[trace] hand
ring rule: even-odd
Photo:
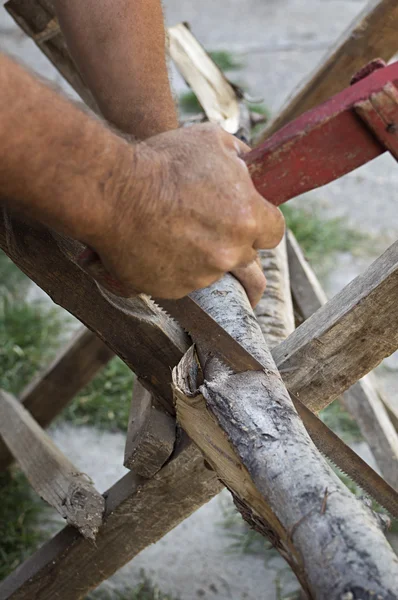
[[[242,268],[252,263],[256,256],[256,249],[275,247],[283,236],[284,222],[281,212],[262,198],[254,188],[246,166],[240,156],[250,149],[244,144],[214,125],[199,125],[158,135],[133,147],[133,164],[125,164],[110,200],[109,211],[101,233],[91,244],[100,256],[106,268],[131,291],[148,293],[156,297],[179,298],[196,289],[208,286],[229,271],[235,271],[242,280]]]
[[[258,304],[262,297],[266,288],[267,281],[262,268],[261,263],[259,258],[252,262],[252,263],[244,267],[240,267],[232,271],[232,273],[240,282],[245,289],[249,300],[253,308]]]

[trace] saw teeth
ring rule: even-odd
[[[323,457],[339,472],[342,474],[358,488],[365,496],[369,498],[379,506],[385,510],[387,514],[391,517],[391,519],[395,521],[398,518],[393,515],[389,509],[388,509],[367,490],[352,477],[349,475],[341,468],[326,454],[318,448],[318,450]],[[346,485],[342,482],[348,490],[352,493]]]

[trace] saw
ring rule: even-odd
[[[254,184],[260,194],[275,205],[279,205],[294,197],[326,184],[352,171],[388,150],[398,158],[398,62],[388,67],[379,59],[369,64],[356,75],[351,86],[314,109],[309,111],[277,132],[263,144],[249,153],[244,157]],[[204,351],[223,360],[235,373],[251,370],[264,370],[264,365],[230,335],[190,296],[174,301],[156,299],[156,303],[181,325]],[[398,519],[398,493],[339,438],[313,413],[295,397],[291,396],[293,402],[315,444],[321,452],[394,516]],[[122,285],[107,273],[95,252],[88,248],[79,257],[79,266],[116,295],[125,296]]]

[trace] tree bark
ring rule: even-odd
[[[173,373],[177,415],[182,426],[199,447],[222,481],[231,490],[244,517],[249,523],[268,537],[291,566],[310,598],[318,600],[369,599],[379,596],[385,600],[396,600],[398,587],[398,560],[381,532],[377,519],[369,509],[358,501],[341,482],[315,448],[291,402],[242,288],[232,276],[226,276],[222,281],[194,295],[204,308],[267,367],[263,372],[233,373],[216,359],[201,356],[198,348],[200,367],[195,352],[190,349]],[[287,334],[285,327],[275,324],[273,332],[279,330],[281,339]],[[283,306],[275,314],[282,314]]]

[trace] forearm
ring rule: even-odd
[[[106,213],[108,204],[104,197],[110,193],[121,164],[125,165],[134,153],[134,149],[98,122],[34,78],[20,66],[0,53],[0,140],[0,198],[6,198],[10,206],[60,232],[89,243],[102,228],[102,224],[108,218]]]
[[[178,121],[169,82],[166,61],[164,22],[160,0],[55,0],[56,10],[71,53],[84,79],[94,95],[105,118],[122,130],[142,139],[177,127]]]

